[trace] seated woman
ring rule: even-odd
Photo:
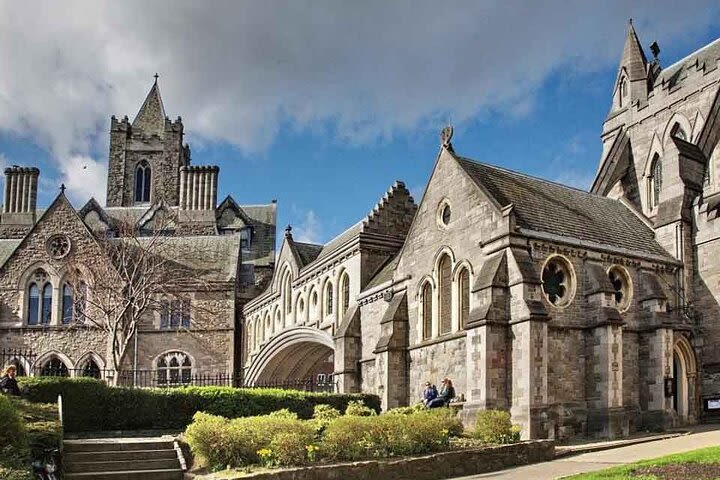
[[[455,396],[455,390],[450,379],[446,377],[442,382],[442,387],[438,396],[438,397],[428,403],[427,406],[429,408],[436,408],[440,407],[447,406],[450,402]]]

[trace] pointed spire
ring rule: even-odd
[[[160,93],[158,82],[158,76],[157,72],[154,76],[155,80],[152,87],[132,124],[133,128],[142,130],[147,135],[155,135],[163,136],[166,115]]]
[[[635,30],[631,18],[628,24],[623,52],[620,64],[620,69],[626,68],[627,73],[630,81],[633,81],[647,78],[647,60]]]

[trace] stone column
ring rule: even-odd
[[[179,197],[180,195],[179,206],[181,210],[187,209],[185,204],[186,200],[186,188],[187,172],[186,167],[180,167],[180,190]]]

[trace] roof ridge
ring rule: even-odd
[[[670,70],[685,63],[687,61],[692,57],[708,49],[720,41],[720,36],[714,40],[700,48],[692,52],[671,64],[666,67],[663,67],[663,71]]]
[[[471,159],[466,157],[456,156],[458,160],[464,161],[486,167],[498,170],[510,174],[526,178],[532,180],[550,184],[563,188],[585,194],[595,197],[610,200],[614,200],[607,197],[585,190],[555,181],[532,175],[496,165]]]

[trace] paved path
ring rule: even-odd
[[[550,480],[573,474],[595,471],[614,466],[707,447],[720,445],[720,426],[717,430],[703,431],[670,439],[655,441],[618,448],[562,458],[553,461],[513,468],[501,471],[466,477],[457,480],[478,480],[482,479],[503,480]]]

